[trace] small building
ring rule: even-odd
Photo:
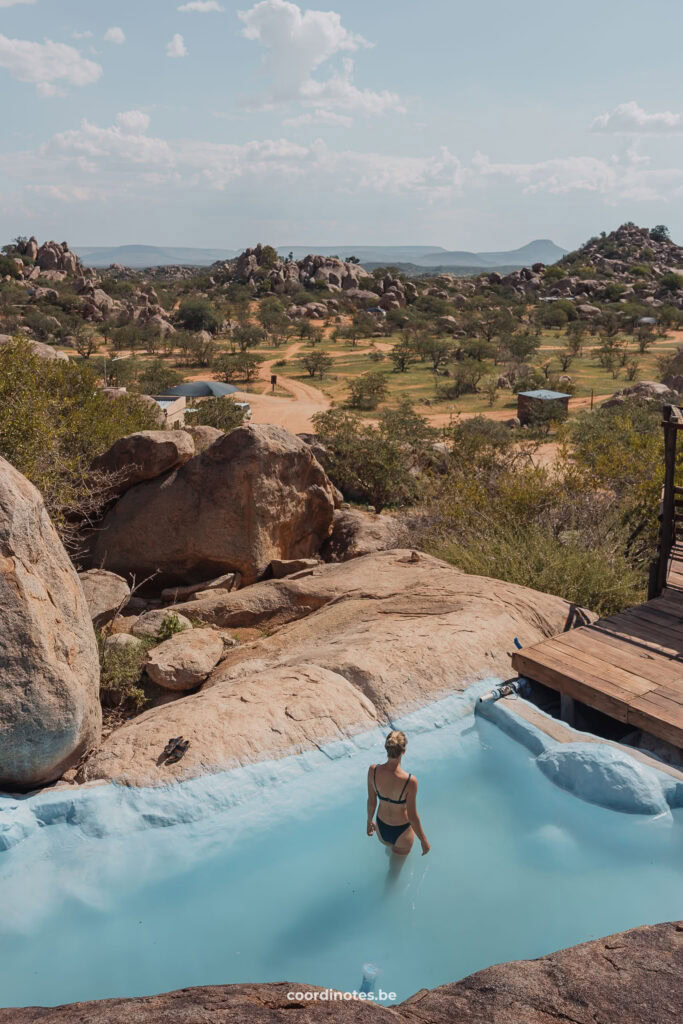
[[[550,415],[549,410],[558,411],[562,417],[568,413],[568,402],[571,395],[544,389],[518,393],[517,417],[522,425],[528,424]]]

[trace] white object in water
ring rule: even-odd
[[[360,992],[367,994],[374,991],[377,977],[380,972],[378,967],[370,963],[365,963],[363,966],[363,975],[360,988]]]

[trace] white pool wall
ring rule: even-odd
[[[387,725],[327,744],[323,747],[279,759],[248,764],[228,772],[218,772],[160,787],[126,787],[112,783],[76,788],[48,790],[26,797],[0,796],[0,851],[12,848],[42,828],[56,824],[76,826],[87,836],[99,837],[193,822],[254,799],[265,787],[277,785],[285,804],[297,802],[297,780],[313,772],[329,776],[331,785],[343,785],[346,771],[358,773],[350,755],[365,750],[382,750]],[[539,768],[554,784],[591,803],[628,813],[658,815],[683,806],[683,783],[612,746],[596,742],[559,743],[501,703],[478,700],[502,680],[489,678],[394,720],[391,725],[412,734],[434,731],[461,719],[464,728],[475,727],[475,712],[484,716],[529,750]]]

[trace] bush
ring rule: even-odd
[[[177,634],[187,629],[182,623],[177,613],[173,612],[169,612],[164,618],[158,631],[156,637],[157,643],[162,643]]]
[[[96,372],[85,363],[43,360],[35,356],[23,340],[0,348],[0,454],[31,481],[42,493],[49,513],[65,541],[72,536],[74,522],[80,515],[94,515],[108,490],[106,480],[89,469],[93,458],[109,448],[117,438],[142,430],[159,428],[155,412],[132,394],[113,400],[99,391]]]
[[[106,647],[106,632],[98,632],[97,637],[100,665],[100,699],[104,708],[118,708],[125,711],[136,713],[142,710],[146,702],[146,695],[141,684],[146,653],[155,643],[151,640],[141,640],[139,644],[122,647]]]
[[[366,424],[355,415],[341,409],[336,409],[314,416],[315,429],[328,451],[327,470],[331,478],[347,497],[372,504],[378,512],[388,505],[399,506],[413,502],[419,494],[418,480],[413,472],[424,438],[420,438],[429,428],[424,420],[405,406],[394,412],[385,411],[382,415],[379,427]]]
[[[177,314],[178,323],[187,331],[194,332],[205,330],[211,333],[216,333],[220,326],[220,319],[210,300],[200,297],[196,297],[183,300]]]
[[[243,424],[245,414],[244,410],[239,408],[231,397],[225,396],[212,398],[208,398],[199,402],[195,410],[186,414],[185,421],[188,426],[204,425],[214,427],[226,433]]]
[[[366,410],[375,409],[386,396],[388,389],[388,383],[386,374],[380,371],[371,371],[353,380],[349,386],[349,404],[352,408]]]

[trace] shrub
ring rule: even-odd
[[[239,408],[231,397],[227,396],[214,397],[200,401],[196,409],[186,414],[185,421],[188,426],[204,425],[213,427],[227,433],[239,426],[243,423],[245,414],[244,410]]]
[[[349,386],[349,405],[353,408],[367,410],[375,409],[386,396],[388,389],[388,383],[386,374],[380,371],[371,371],[353,380]]]
[[[100,665],[100,700],[104,708],[117,708],[131,712],[140,712],[146,703],[146,696],[141,683],[145,658],[148,650],[154,645],[154,641],[141,640],[139,644],[122,647],[106,647],[106,633],[98,632],[97,637]]]
[[[178,323],[187,331],[194,332],[205,330],[215,334],[220,326],[220,319],[210,300],[200,297],[193,297],[183,300],[177,314]]]
[[[161,643],[167,640],[188,628],[181,621],[177,613],[173,612],[169,612],[164,618],[158,631],[156,637],[157,642]]]
[[[35,356],[23,340],[0,348],[0,453],[41,491],[49,513],[65,541],[72,536],[74,519],[95,513],[108,491],[107,481],[89,469],[92,460],[120,437],[145,429],[157,429],[158,423],[154,411],[132,394],[112,400],[98,390],[97,372],[85,363],[43,360]]]

